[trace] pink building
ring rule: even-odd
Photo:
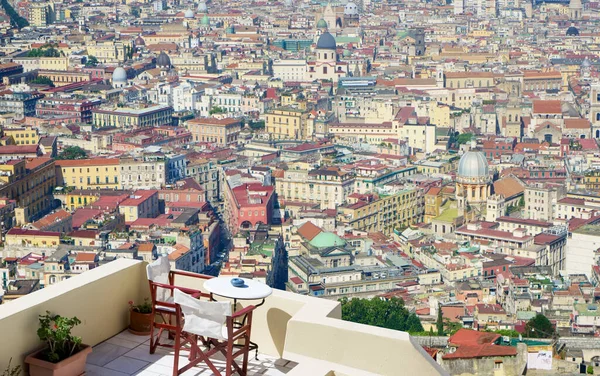
[[[270,224],[272,220],[272,214],[274,202],[273,193],[274,195],[274,186],[264,186],[259,183],[252,183],[248,184],[244,184],[232,189],[227,183],[226,188],[227,222],[230,232],[235,235],[242,229],[252,229],[261,224]]]

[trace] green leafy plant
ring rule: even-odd
[[[19,376],[21,373],[21,366],[19,365],[12,367],[11,368],[12,358],[10,358],[7,368],[5,369],[1,375],[2,376]]]
[[[587,368],[586,373],[589,374],[593,375],[594,374],[594,370],[592,365],[588,365]]]
[[[39,338],[46,343],[48,347],[41,353],[41,359],[46,360],[53,363],[57,363],[68,358],[80,350],[82,341],[80,337],[73,336],[71,332],[73,328],[82,322],[76,317],[69,318],[54,314],[47,311],[45,315],[39,315],[40,326],[37,332]]]
[[[375,297],[371,299],[363,299],[355,298],[351,299],[345,298],[340,299],[342,310],[342,320],[375,326],[391,329],[412,332],[423,332],[424,330],[418,317],[413,313],[411,313],[405,308],[403,300],[395,297],[388,300],[385,300]]]
[[[129,301],[130,310],[136,312],[144,314],[152,313],[152,306],[150,300],[146,298],[143,303],[135,305],[133,301]]]

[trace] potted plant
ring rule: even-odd
[[[136,335],[148,335],[151,333],[152,319],[152,306],[150,301],[147,297],[143,303],[135,305],[133,301],[129,301],[130,310],[130,319],[129,332]]]
[[[21,366],[19,365],[12,367],[11,368],[12,358],[10,358],[7,368],[5,369],[1,375],[2,376],[17,376],[21,375]]]
[[[87,356],[92,350],[90,346],[82,344],[81,338],[72,335],[71,330],[82,322],[76,317],[68,318],[53,314],[47,311],[45,315],[39,315],[40,328],[37,331],[38,337],[48,345],[43,349],[27,356],[25,361],[29,366],[29,374],[32,376],[65,376],[80,375],[85,372],[85,368]]]

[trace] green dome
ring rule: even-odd
[[[207,14],[204,14],[203,18],[201,20],[201,25],[206,25],[206,26],[210,25],[210,23],[209,18]]]
[[[346,49],[343,52],[343,56],[345,57],[349,57],[353,54],[352,53],[350,50]]]
[[[330,247],[341,246],[339,247],[345,246],[346,242],[334,233],[326,232],[321,232],[310,241],[309,244],[317,248],[326,248]]]
[[[327,22],[325,20],[321,18],[317,23],[317,28],[327,28],[328,26]]]

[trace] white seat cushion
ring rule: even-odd
[[[173,312],[173,313],[176,312],[175,308],[170,307],[162,305],[158,302],[157,301],[156,308],[159,309],[166,311]],[[174,298],[171,296],[162,302],[170,303],[174,303]]]

